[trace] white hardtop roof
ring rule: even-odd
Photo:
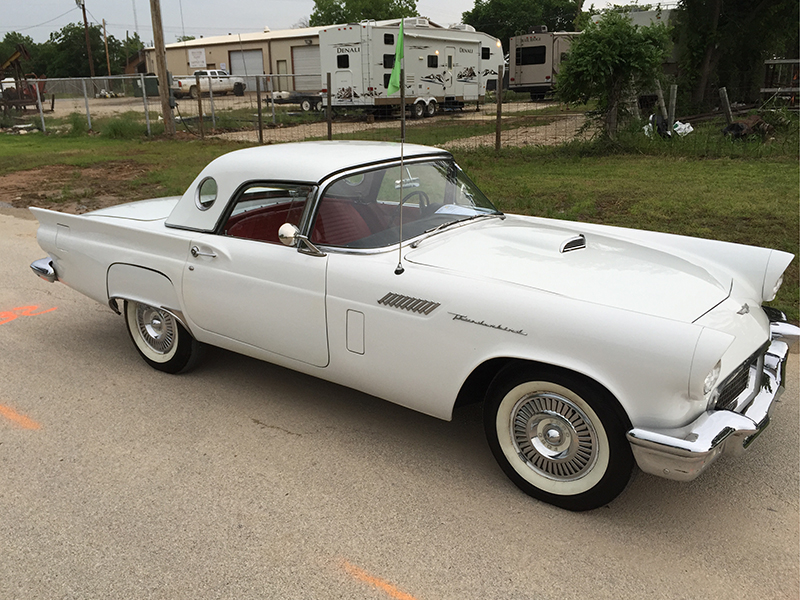
[[[362,141],[322,141],[269,145],[239,150],[220,156],[205,167],[185,192],[167,220],[167,225],[203,231],[213,230],[232,195],[245,182],[258,180],[318,184],[331,175],[362,166],[397,160],[401,158],[401,144],[397,143]],[[217,200],[211,208],[201,211],[195,201],[198,187],[207,177],[212,177],[217,181],[218,193]],[[450,156],[449,152],[437,148],[406,143],[403,148],[403,154],[406,159],[428,156]]]

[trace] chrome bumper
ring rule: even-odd
[[[52,263],[51,259],[47,257],[35,261],[29,266],[35,274],[49,283],[53,283],[58,280],[58,278]]]
[[[635,428],[626,433],[640,470],[648,473],[675,480],[688,481],[696,478],[722,454],[737,455],[742,453],[750,444],[769,424],[771,410],[784,389],[785,365],[790,346],[800,337],[800,329],[786,322],[784,315],[769,311],[771,319],[782,318],[771,323],[771,342],[764,357],[760,380],[760,389],[750,403],[740,412],[725,410],[707,411],[692,423],[678,429],[650,430]],[[758,371],[754,375],[758,386]]]

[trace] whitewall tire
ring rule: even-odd
[[[166,311],[138,302],[126,301],[124,313],[128,332],[138,352],[147,363],[154,368],[169,373],[176,373],[190,369],[199,357],[201,346],[175,318]]]
[[[509,478],[522,490],[533,497],[569,510],[589,510],[607,504],[623,491],[630,479],[635,462],[625,434],[629,427],[627,419],[614,398],[602,387],[584,378],[555,368],[543,367],[510,370],[500,374],[492,384],[485,407],[484,423],[488,442],[496,459]]]

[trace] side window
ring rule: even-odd
[[[438,55],[428,55],[427,58],[427,66],[430,68],[438,68]]]
[[[535,46],[533,47],[517,47],[516,52],[516,63],[519,65],[531,65],[544,64],[546,61],[546,46]]]
[[[386,33],[385,35],[384,33],[384,44],[387,45],[394,45],[394,35],[390,33]]]
[[[278,229],[285,223],[291,223],[299,227],[306,204],[315,189],[313,186],[275,184],[264,182],[257,182],[248,185],[240,191],[222,231],[222,235],[279,244]]]
[[[486,60],[490,59],[491,55],[491,49],[488,47],[482,47],[481,50],[481,56],[482,60]]]
[[[337,55],[337,68],[341,69],[345,69],[349,68],[349,55],[345,54]]]
[[[391,77],[391,73],[385,73],[384,76],[384,88],[387,89],[388,89],[389,85],[389,82]]]
[[[384,54],[383,57],[383,64],[384,68],[389,69],[393,68],[394,64],[395,56],[394,54]]]

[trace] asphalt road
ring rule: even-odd
[[[411,600],[624,598],[673,599],[799,598],[799,539],[798,354],[791,356],[789,386],[775,412],[773,423],[744,457],[724,459],[696,481],[682,484],[640,474],[612,505],[589,513],[569,513],[535,501],[516,490],[496,465],[484,441],[479,408],[459,410],[452,422],[442,422],[332,384],[219,350],[211,350],[193,373],[171,377],[148,368],[135,352],[119,316],[60,284],[50,285],[34,277],[27,265],[44,254],[35,243],[35,223],[18,211],[0,210],[0,599],[362,598]]]

